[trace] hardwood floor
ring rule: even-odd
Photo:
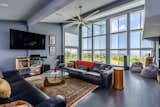
[[[95,91],[85,98],[75,106],[73,107],[160,107],[160,84],[158,84],[156,80],[148,79],[142,77],[138,74],[133,74],[128,71],[125,71],[124,77],[125,83],[124,90],[122,91],[116,91],[113,89],[106,90],[106,89],[101,88],[97,88]]]

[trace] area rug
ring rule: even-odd
[[[44,77],[40,76],[33,76],[35,77],[30,77],[25,79],[31,84],[35,86],[46,94],[51,97],[54,96],[59,95],[63,95],[65,98],[67,102],[67,107],[71,107],[76,104],[80,101],[86,96],[90,93],[97,88],[97,85],[96,85],[89,83],[86,82],[78,79],[73,78],[69,78],[65,79],[65,83],[60,85],[54,86],[44,87],[43,85]],[[52,81],[52,79],[49,79],[49,81]]]

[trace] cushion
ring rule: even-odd
[[[84,70],[88,70],[90,69],[86,66],[79,66],[78,69]]]
[[[103,64],[99,63],[95,63],[93,69],[93,71],[98,72],[101,70],[101,65]]]
[[[11,94],[11,88],[9,84],[6,80],[0,78],[0,98],[10,98]]]
[[[91,75],[96,76],[100,76],[100,74],[95,72],[87,72],[85,73]]]
[[[78,68],[80,66],[86,66],[90,69],[88,70],[93,70],[94,65],[95,63],[94,62],[84,61],[77,60],[75,63],[76,68]]]
[[[71,71],[80,73],[85,74],[87,72],[84,70],[79,69],[75,69]]]
[[[100,70],[109,70],[113,67],[110,65],[102,64],[100,68]]]
[[[65,67],[65,69],[69,70],[70,73],[74,72],[83,73],[83,74],[87,72],[84,70],[73,68]]]
[[[71,67],[74,68],[74,62],[68,62],[67,65],[67,67]]]

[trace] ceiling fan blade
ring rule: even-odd
[[[77,21],[79,19],[73,18],[70,20]]]
[[[75,14],[78,19],[81,20],[80,12],[76,11],[75,10]]]
[[[92,13],[83,19],[86,20],[91,17],[95,15],[101,11],[98,10]]]
[[[79,30],[81,24],[79,23],[76,28],[76,30]]]
[[[63,21],[63,23],[72,23],[76,21],[74,21]]]
[[[85,26],[86,26],[85,22],[82,22],[82,25]]]
[[[80,22],[76,21],[72,23],[70,23],[65,25],[65,27],[71,27],[77,24],[80,24],[78,23]]]
[[[77,16],[79,20],[81,20],[81,16],[79,15]]]
[[[83,26],[88,28],[89,30],[90,28],[87,22],[83,22],[82,24]]]

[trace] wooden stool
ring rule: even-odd
[[[121,68],[114,68],[114,89],[123,90],[123,69]]]

